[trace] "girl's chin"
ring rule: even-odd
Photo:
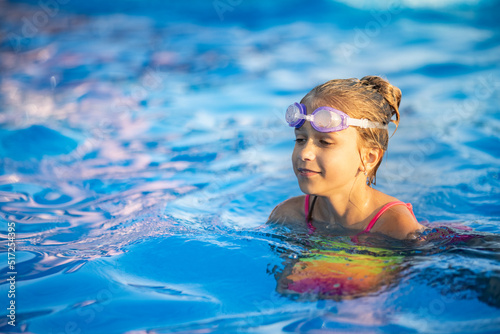
[[[318,193],[317,189],[318,188],[310,185],[306,185],[299,183],[299,186],[301,190],[304,194],[315,195]]]

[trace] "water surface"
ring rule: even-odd
[[[0,2],[0,215],[3,243],[7,237],[7,222],[16,222],[17,326],[12,329],[1,316],[2,331],[41,333],[77,332],[82,333],[258,332],[263,333],[295,332],[496,333],[500,328],[498,287],[500,283],[498,226],[500,214],[499,105],[500,90],[498,5],[496,1],[401,2],[401,8],[385,2],[324,1],[228,2],[224,12],[211,1],[177,3],[126,1],[107,3],[92,1],[61,3],[51,11],[35,1]],[[282,118],[287,105],[298,100],[314,86],[332,78],[360,77],[371,74],[384,76],[403,91],[400,128],[392,138],[377,179],[377,189],[412,203],[418,219],[433,227],[423,244],[386,244],[375,241],[358,247],[346,239],[312,237],[261,226],[275,205],[292,196],[301,195],[291,168],[290,156],[294,137]],[[314,294],[290,295],[279,289],[280,280],[297,264],[332,260],[333,253],[389,260],[388,275],[375,276],[373,288],[350,295],[314,298]],[[2,252],[0,296],[7,301],[7,254]],[[475,236],[464,241],[462,234]]]

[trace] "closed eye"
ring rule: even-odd
[[[324,145],[325,146],[333,145],[333,142],[331,142],[324,140],[320,140],[320,144]]]

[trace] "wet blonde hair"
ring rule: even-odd
[[[307,103],[315,109],[321,106],[328,106],[343,111],[352,118],[361,119],[366,119],[386,125],[392,122],[398,127],[400,118],[399,109],[401,98],[401,90],[391,84],[386,80],[378,76],[366,76],[361,79],[339,79],[331,80],[312,89],[301,101],[301,103]],[[359,133],[360,142],[363,147],[382,149],[384,154],[387,150],[389,135],[386,129],[354,127]],[[376,173],[382,161],[382,156],[374,168],[368,172],[367,179],[367,185],[376,184]],[[391,117],[396,116],[394,121]]]

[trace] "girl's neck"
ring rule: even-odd
[[[373,210],[369,210],[373,205],[373,200],[375,190],[365,184],[354,185],[345,190],[330,194],[327,196],[321,196],[321,205],[326,212],[327,221],[331,224],[340,225],[345,228],[356,227],[353,225],[363,225],[365,221]]]

